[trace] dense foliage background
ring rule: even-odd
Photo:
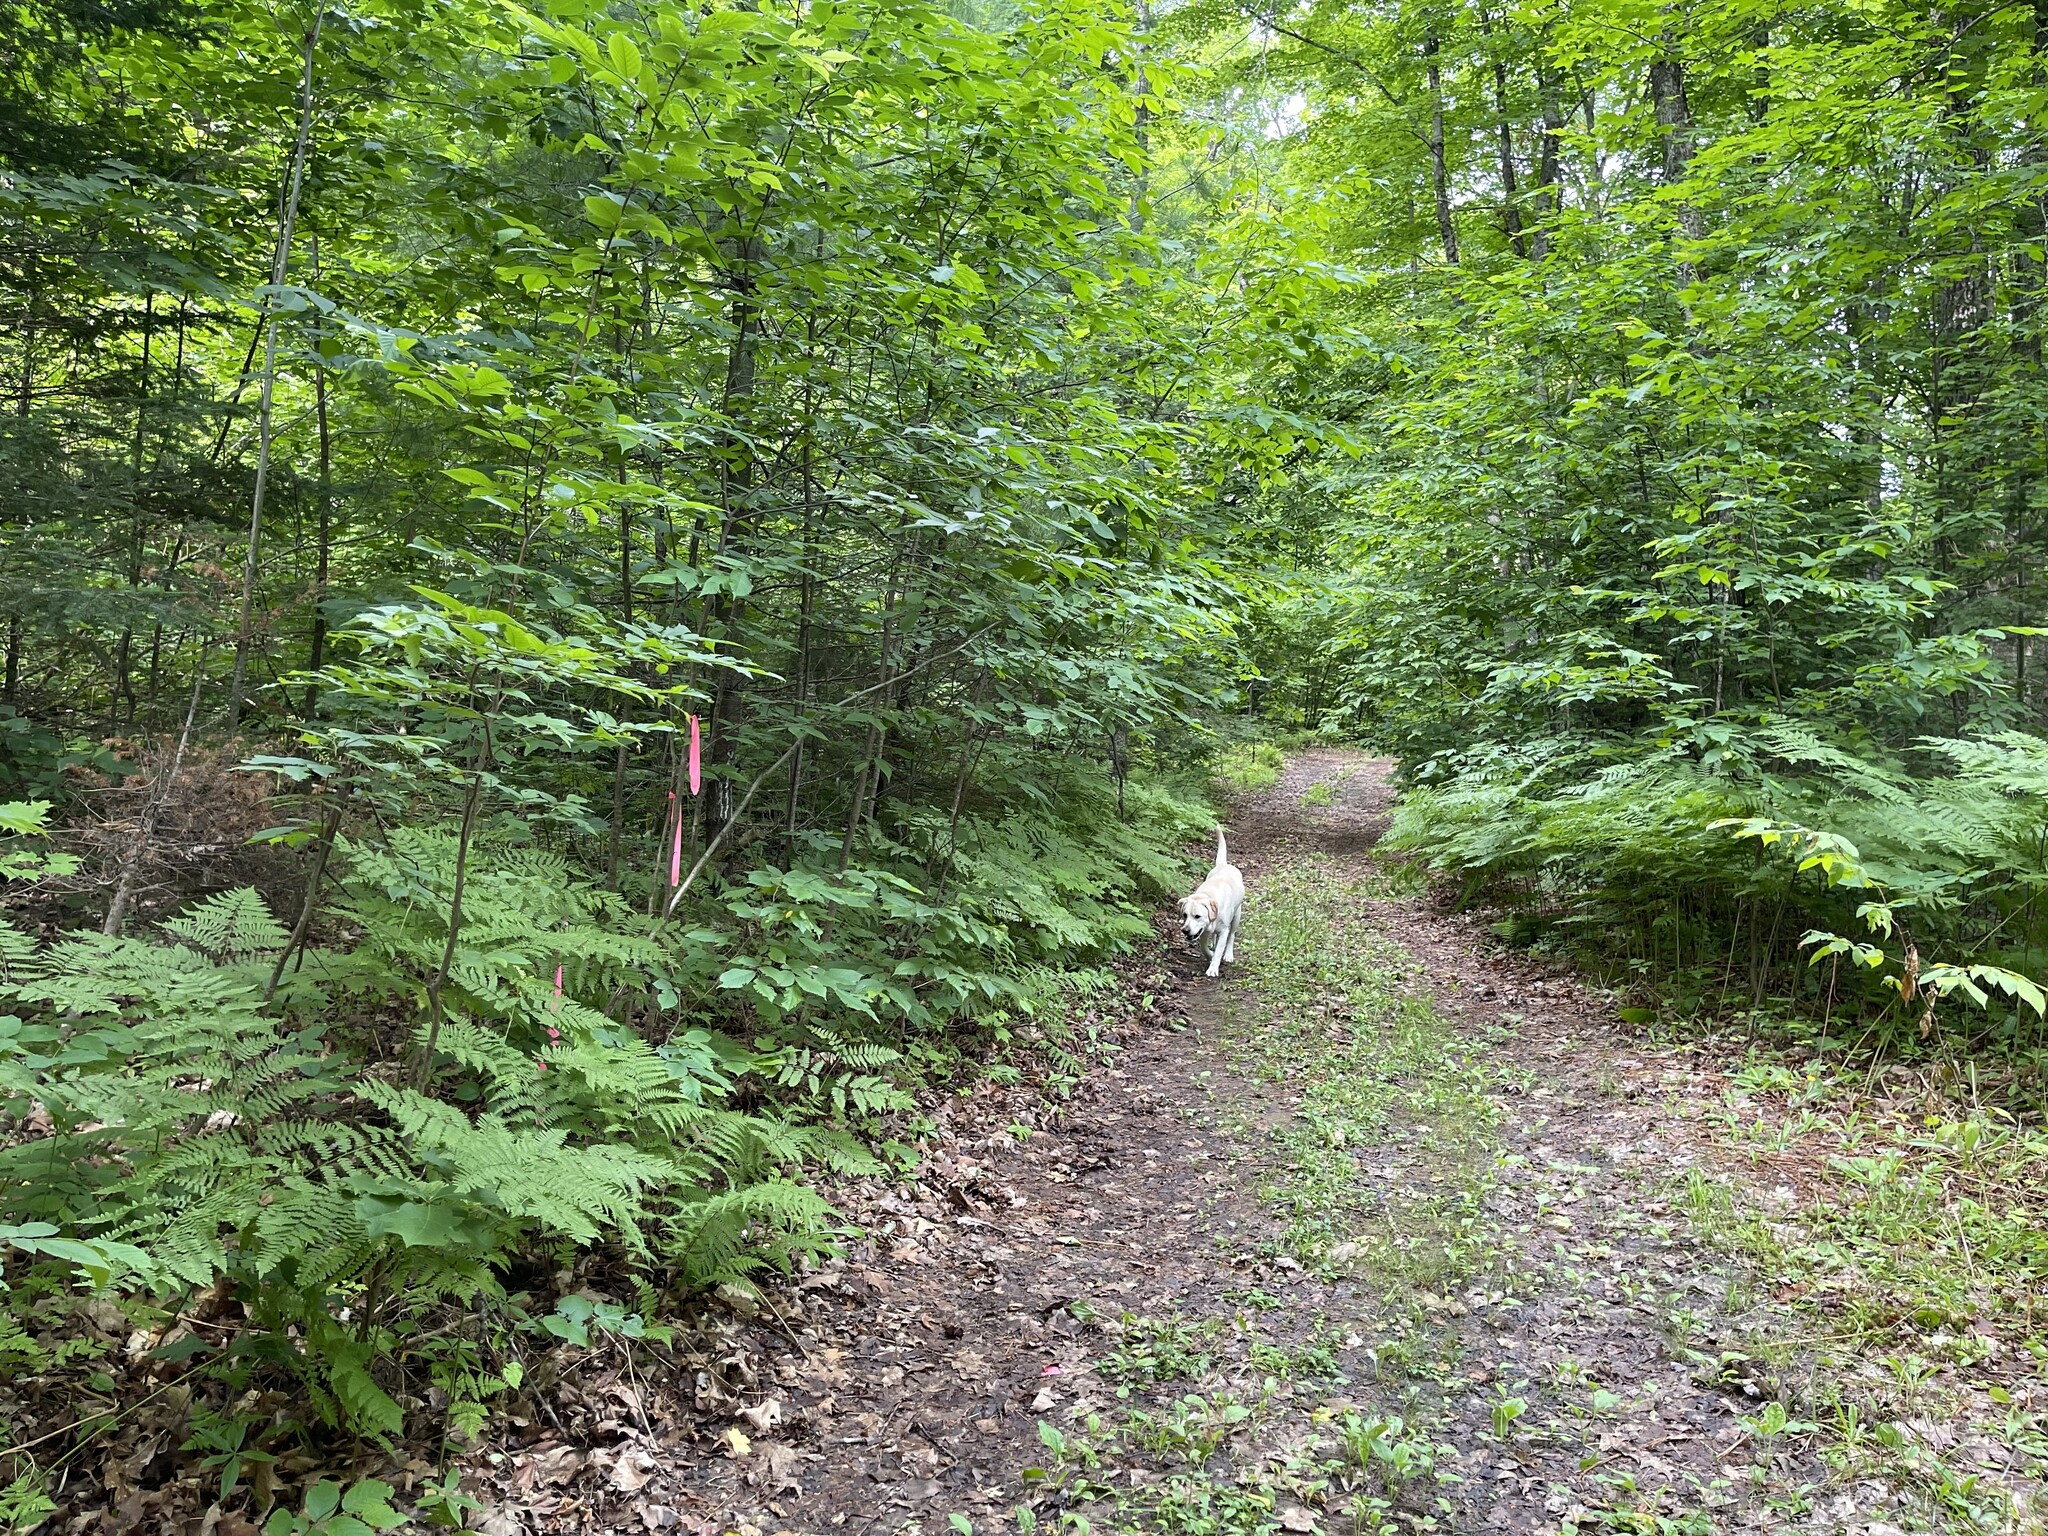
[[[809,1181],[907,1130],[904,1082],[1059,1010],[1059,975],[1131,944],[1208,818],[1200,763],[1216,737],[1314,728],[1392,749],[1408,774],[1396,841],[1510,907],[1507,931],[1591,950],[1647,1008],[1793,1017],[1826,1049],[1931,1052],[2040,1093],[2048,828],[2040,563],[2047,548],[2048,14],[2027,7],[1701,3],[1010,5],[326,2],[18,0],[0,59],[0,858],[12,923],[0,926],[0,1237],[16,1302],[68,1291],[77,1268],[172,1319],[197,1296],[253,1338],[221,1378],[295,1372],[328,1424],[407,1434],[391,1362],[433,1375],[451,1433],[509,1386],[483,1324],[410,1344],[433,1309],[528,1295],[559,1258],[600,1253],[647,1290],[717,1284],[821,1243],[828,1218]],[[53,1346],[0,1322],[0,1359],[55,1373]],[[18,1456],[15,1500],[32,1510],[47,1469]]]
[[[2028,8],[1568,4],[1508,8],[1314,5],[1269,18],[1235,76],[1286,116],[1287,222],[1339,275],[1312,338],[1270,361],[1266,389],[1274,405],[1343,429],[1351,451],[1305,455],[1245,495],[1245,547],[1289,552],[1288,582],[1257,624],[1267,689],[1298,717],[1388,745],[1411,773],[1396,840],[1518,909],[1507,930],[1578,946],[1623,982],[1683,1007],[1797,1008],[1835,1045],[1906,1044],[1938,1033],[2020,1062],[2039,1093],[2046,855],[2040,571],[2047,535],[2042,362],[2045,16]],[[1231,16],[1194,9],[1218,34]]]

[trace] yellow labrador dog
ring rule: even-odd
[[[1181,902],[1185,937],[1191,948],[1207,940],[1209,963],[1206,975],[1218,978],[1223,963],[1235,963],[1235,943],[1245,895],[1245,883],[1241,872],[1228,861],[1228,852],[1223,830],[1219,827],[1215,862],[1207,876],[1191,895]]]

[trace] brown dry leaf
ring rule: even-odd
[[[736,1317],[743,1321],[752,1321],[760,1313],[760,1299],[752,1287],[729,1282],[716,1287],[713,1296]]]
[[[801,1485],[796,1476],[798,1454],[793,1447],[780,1443],[763,1442],[758,1448],[754,1464],[747,1474],[748,1483],[772,1495],[786,1488],[801,1492]]]
[[[694,1404],[701,1413],[714,1414],[732,1411],[738,1400],[723,1379],[713,1371],[699,1370],[695,1375]]]
[[[851,1378],[840,1362],[845,1357],[846,1351],[834,1346],[814,1352],[813,1356],[801,1370],[801,1374],[809,1378],[820,1387],[831,1387],[845,1384]]]
[[[517,1512],[507,1506],[490,1506],[486,1505],[470,1512],[467,1527],[481,1536],[524,1536],[524,1524]]]
[[[615,1490],[627,1493],[637,1492],[645,1486],[658,1468],[657,1460],[646,1451],[634,1449],[622,1454],[612,1469],[608,1484]]]
[[[512,1481],[523,1490],[529,1490],[538,1484],[557,1485],[570,1481],[582,1468],[587,1458],[584,1452],[574,1446],[556,1445],[520,1459],[515,1468]]]
[[[755,1433],[764,1435],[770,1432],[782,1421],[783,1413],[781,1401],[771,1397],[754,1407],[740,1410],[736,1416],[749,1424]]]

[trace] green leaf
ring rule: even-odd
[[[333,1515],[340,1506],[342,1492],[340,1484],[323,1479],[309,1487],[304,1497],[302,1512],[310,1521],[322,1521]]]

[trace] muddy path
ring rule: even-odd
[[[1694,1240],[1686,1207],[1721,1169],[1693,1113],[1717,1091],[1710,1065],[1630,1038],[1609,1001],[1493,943],[1475,920],[1439,911],[1374,857],[1390,797],[1388,763],[1346,751],[1311,750],[1234,815],[1231,845],[1252,886],[1240,971],[1215,984],[1165,941],[1075,1006],[1060,1038],[1076,1079],[1059,1101],[993,1081],[939,1104],[915,1180],[857,1185],[841,1201],[864,1235],[764,1307],[741,1295],[677,1348],[667,1388],[620,1375],[600,1436],[560,1436],[539,1423],[477,1483],[486,1505],[469,1523],[487,1529],[678,1529],[689,1536],[1082,1529],[1214,1533],[1322,1530],[1889,1532],[1886,1485],[1845,1481],[1759,1416],[1777,1386],[1728,1342],[1736,1274]]]

